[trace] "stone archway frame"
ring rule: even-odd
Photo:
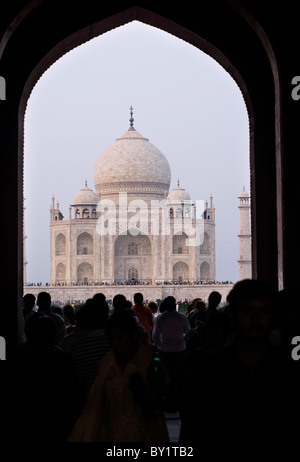
[[[196,33],[180,25],[172,20],[141,7],[132,7],[89,25],[67,36],[48,52],[32,71],[25,85],[19,110],[19,120],[21,128],[20,132],[21,136],[19,142],[19,158],[23,159],[24,115],[28,98],[35,84],[46,70],[56,61],[69,51],[95,37],[115,28],[130,22],[136,20],[161,29],[180,38],[202,50],[218,62],[233,78],[241,90],[247,109],[249,117],[250,161],[251,204],[252,248],[252,268],[253,277],[264,277],[267,269],[259,271],[257,259],[264,247],[262,242],[258,242],[257,237],[258,233],[257,212],[262,215],[262,211],[256,211],[259,207],[257,198],[258,194],[255,173],[256,161],[254,157],[254,120],[252,103],[246,83],[238,69],[222,51],[213,44]],[[271,44],[265,32],[247,10],[235,0],[226,0],[220,4],[232,10],[242,18],[258,38],[272,70],[275,99],[274,103],[274,129],[275,137],[274,142],[276,153],[276,184],[277,190],[276,201],[277,223],[276,232],[277,248],[278,286],[282,285],[282,252],[281,181],[281,130],[280,107],[280,85],[278,68]],[[264,267],[263,260],[259,266]]]
[[[6,152],[4,165],[10,181],[4,180],[3,189],[8,196],[13,198],[16,206],[7,217],[7,225],[11,230],[9,251],[3,257],[9,262],[5,278],[14,296],[14,302],[7,298],[15,307],[5,319],[6,328],[0,331],[10,345],[15,342],[18,324],[22,325],[21,311],[23,287],[23,166],[24,116],[28,99],[35,84],[47,69],[58,59],[75,47],[118,26],[137,20],[161,29],[174,35],[197,47],[215,59],[232,77],[241,89],[248,110],[249,118],[252,248],[253,277],[261,277],[275,286],[283,287],[283,221],[282,174],[281,85],[278,68],[271,41],[257,20],[236,0],[210,1],[203,3],[199,16],[190,13],[188,5],[184,10],[181,5],[169,7],[163,3],[150,5],[154,12],[141,7],[131,7],[123,11],[121,5],[96,3],[72,4],[73,11],[66,5],[57,1],[33,0],[26,4],[7,28],[0,43],[1,72],[7,80],[7,111],[2,112],[3,140]]]

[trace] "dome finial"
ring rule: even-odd
[[[179,187],[180,186],[179,179],[178,177],[177,186]]]
[[[87,187],[87,179],[85,179],[85,187]]]
[[[133,117],[133,108],[131,105],[130,110],[130,116],[131,116],[129,120],[130,122],[130,126],[133,127],[134,118]]]

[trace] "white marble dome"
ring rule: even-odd
[[[128,130],[100,155],[96,163],[94,170],[94,183],[97,194],[103,195],[107,195],[125,191],[129,193],[154,195],[164,197],[164,193],[169,191],[171,176],[171,172],[169,164],[164,154],[131,126]]]
[[[191,197],[187,191],[178,184],[177,187],[173,188],[169,194],[168,193],[167,201],[169,204],[180,203],[184,203],[184,201],[191,201]]]
[[[98,197],[96,193],[86,185],[85,186],[85,187],[80,190],[76,195],[74,199],[73,205],[96,205],[98,202]]]

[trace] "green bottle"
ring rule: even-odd
[[[147,374],[147,381],[150,388],[161,396],[163,392],[164,388],[165,380],[166,375],[164,366],[160,358],[156,356],[154,356],[150,363],[148,367]]]

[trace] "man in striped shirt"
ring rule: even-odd
[[[87,321],[88,330],[86,336],[74,345],[71,350],[71,355],[73,356],[77,373],[79,378],[82,392],[82,407],[85,405],[90,389],[96,377],[98,370],[100,360],[111,350],[111,345],[104,331],[104,327],[107,319],[108,318],[109,308],[105,298],[95,297],[86,301]]]

